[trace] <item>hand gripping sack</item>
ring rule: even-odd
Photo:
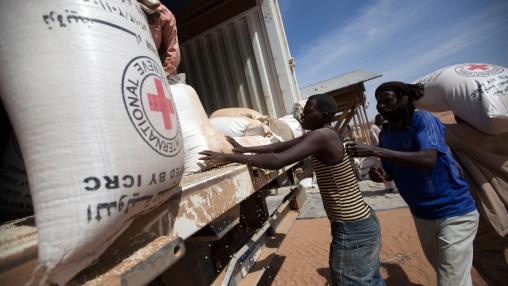
[[[454,114],[467,122],[476,128],[488,134],[496,135],[508,132],[508,70],[504,67],[488,64],[469,63],[449,66],[431,73],[416,81],[423,84],[425,87],[424,95],[416,104],[417,108],[426,109],[430,111],[437,112],[452,110]]]
[[[52,282],[64,284],[76,274],[91,263],[125,230],[136,215],[145,212],[167,200],[179,184],[183,171],[183,151],[180,125],[170,90],[143,13],[135,1],[78,1],[41,0],[37,1],[4,1],[0,10],[0,94],[20,144],[29,180],[38,231],[38,258]]]
[[[232,147],[226,140],[224,135],[212,126],[196,92],[191,86],[184,84],[171,85],[171,89],[178,112],[183,132],[183,138],[185,153],[185,173],[192,173],[205,170],[222,163],[211,161],[207,162],[197,159],[201,156],[198,153],[205,150],[210,150],[218,152],[231,153]]]

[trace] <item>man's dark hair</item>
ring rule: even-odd
[[[337,104],[335,100],[331,95],[325,94],[316,94],[311,96],[307,99],[311,99],[316,101],[316,105],[318,110],[322,112],[328,113],[330,117],[330,119],[333,119],[333,117],[337,111]]]
[[[405,116],[396,122],[390,122],[390,125],[394,127],[403,127],[410,128],[412,124],[412,117],[415,110],[415,106],[414,102],[420,99],[424,94],[424,86],[421,84],[407,84],[402,82],[396,81],[392,81],[390,82],[386,82],[382,84],[376,89],[375,94],[376,100],[382,92],[389,91],[394,92],[397,96],[398,100],[401,100],[403,96],[407,96],[408,99],[405,112]]]

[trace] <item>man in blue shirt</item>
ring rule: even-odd
[[[372,180],[380,182],[393,179],[401,195],[407,203],[413,215],[420,240],[427,258],[438,274],[438,285],[472,285],[470,272],[473,254],[473,241],[477,231],[479,215],[467,184],[462,177],[458,166],[445,142],[444,135],[444,125],[430,113],[425,111],[415,111],[414,102],[423,96],[423,86],[419,84],[407,84],[400,82],[387,82],[376,88],[377,110],[389,122],[384,124],[380,136],[379,147],[353,143],[348,144],[347,149],[351,156],[359,157],[376,156],[381,158],[383,168],[372,168],[369,174]]]

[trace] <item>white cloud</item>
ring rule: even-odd
[[[507,10],[506,5],[498,3],[489,7],[477,14],[466,18],[462,21],[451,27],[444,29],[439,33],[426,39],[422,39],[416,46],[412,47],[411,56],[400,65],[396,65],[396,69],[389,71],[385,74],[384,78],[389,80],[412,81],[430,71],[429,68],[433,70],[451,64],[446,62],[447,58],[482,42],[487,41],[494,35],[499,32],[503,32],[508,25],[508,17],[500,11]],[[444,65],[439,63],[445,62]]]
[[[303,48],[304,52],[297,57],[297,69],[300,81],[300,84],[306,85],[322,79],[323,74],[328,74],[332,71],[337,69],[337,65],[347,61],[350,56],[357,57],[359,53],[368,53],[373,49],[379,49],[378,45],[395,34],[409,22],[415,21],[423,16],[419,12],[422,8],[424,4],[415,2],[410,6],[404,6],[400,7],[400,3],[395,1],[379,1],[367,7],[347,25],[336,29],[311,42]]]
[[[411,82],[434,70],[450,65],[460,63],[447,60],[454,57],[464,50],[473,48],[486,41],[491,41],[498,36],[503,36],[508,26],[508,17],[505,16],[508,10],[508,6],[504,3],[496,3],[472,16],[465,18],[454,26],[444,29],[440,32],[430,37],[423,37],[412,49],[406,58],[392,59],[401,63],[380,71],[384,76],[371,82],[366,83],[366,91],[368,99],[371,103],[368,109],[368,115],[371,119],[377,112],[375,108],[375,101],[373,93],[376,87],[383,82],[395,80],[406,82]],[[472,57],[469,61],[476,61]]]
[[[370,82],[366,85],[368,98],[374,103],[372,94],[375,87],[382,82],[392,80],[411,81],[435,69],[454,63],[449,61],[465,51],[469,51],[485,42],[491,41],[506,33],[508,25],[508,2],[504,1],[494,2],[473,14],[458,18],[455,24],[432,29],[421,25],[433,19],[432,13],[439,8],[438,4],[427,1],[378,1],[367,7],[358,15],[346,25],[329,32],[309,43],[297,57],[297,73],[300,86],[305,86],[355,69],[362,68],[383,74],[382,78]],[[368,111],[370,119],[375,113],[375,104],[371,104]],[[413,33],[407,33],[408,27],[416,29]],[[394,45],[389,45],[395,41],[398,50],[394,51]]]

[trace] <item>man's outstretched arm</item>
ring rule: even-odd
[[[435,166],[437,159],[437,150],[432,149],[428,149],[412,152],[404,152],[396,151],[374,146],[355,143],[346,143],[346,149],[349,154],[354,157],[367,157],[374,156],[397,163],[426,170],[431,170]]]

